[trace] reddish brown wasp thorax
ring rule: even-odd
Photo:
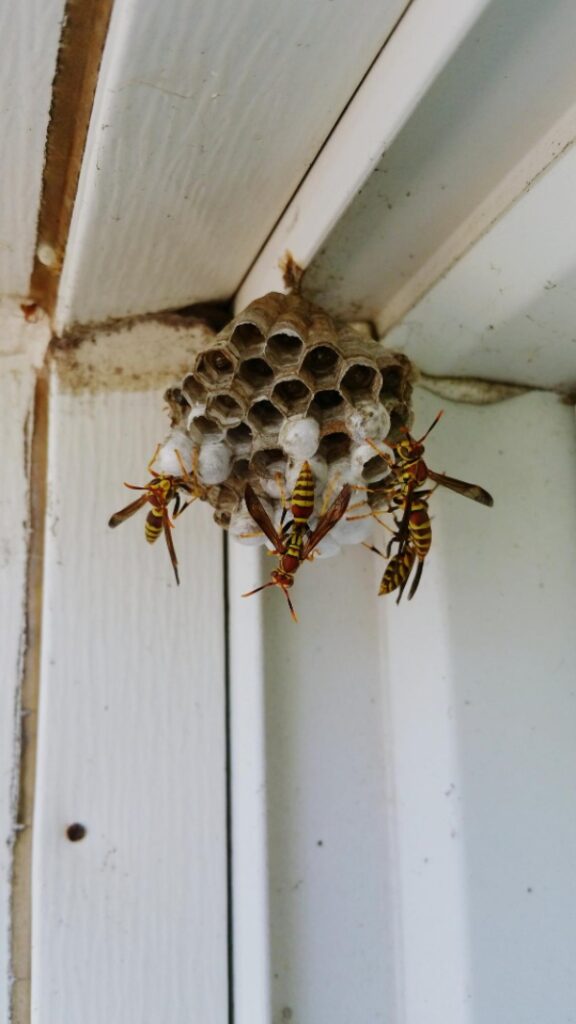
[[[274,547],[274,551],[279,557],[279,567],[271,573],[271,581],[243,595],[249,596],[271,586],[279,586],[287,598],[293,621],[298,619],[287,591],[294,584],[294,575],[303,561],[308,559],[321,541],[343,516],[348,506],[352,492],[350,485],[345,485],[325,514],[321,516],[315,529],[311,531],[308,525],[314,506],[314,478],[309,464],[305,462],[302,466],[289,502],[292,519],[284,527],[281,534],[277,531],[264,507],[250,485],[246,485],[245,494],[246,506],[251,516]]]

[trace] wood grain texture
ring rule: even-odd
[[[256,750],[248,770],[250,782],[236,808],[236,832],[266,816],[268,870],[259,888],[248,863],[235,877],[246,922],[251,899],[257,924],[270,915],[269,984],[272,1012],[253,1020],[352,1021],[461,1021],[560,1020],[570,1015],[576,995],[570,957],[576,941],[575,820],[569,809],[576,780],[574,680],[576,676],[573,612],[576,595],[576,444],[573,409],[546,394],[530,394],[483,409],[443,402],[446,415],[426,444],[431,466],[486,485],[495,495],[493,510],[441,489],[434,495],[433,545],[416,599],[400,604],[376,596],[385,562],[361,548],[302,569],[293,591],[300,622],[294,626],[280,594],[268,591],[243,602],[239,593],[263,580],[270,566],[256,568],[252,553],[233,555],[231,614],[251,637],[249,616],[264,617],[264,660],[255,655],[249,714],[256,725]],[[416,391],[417,429],[427,427],[438,410],[438,399]],[[235,969],[254,979],[254,963],[240,950]],[[265,763],[258,766],[263,730]],[[384,533],[375,526],[375,537],[382,546]]]
[[[355,0],[329,4],[317,0],[271,5],[262,0],[221,0],[216,7],[186,0],[170,0],[160,6],[123,0],[115,4],[103,58],[61,284],[57,318],[60,325],[151,311],[231,296],[403,10],[407,0],[367,0],[360,19]]]
[[[0,616],[2,640],[0,644],[0,1022],[7,1024],[9,1017],[10,988],[12,979],[10,930],[11,918],[12,851],[15,839],[18,803],[20,738],[20,685],[26,638],[26,582],[28,523],[28,485],[26,452],[27,424],[32,410],[35,378],[33,369],[24,357],[2,357],[0,361],[0,426],[4,485],[0,491]]]
[[[42,183],[44,152],[51,100],[51,86],[55,70],[61,22],[65,5],[63,0],[28,0],[24,3],[13,4],[6,2],[0,4],[0,20],[2,103],[0,107],[0,136],[2,143],[0,154],[0,174],[5,200],[0,206],[0,295],[27,296],[36,243],[36,229]]]
[[[131,500],[121,481],[146,482],[146,462],[167,425],[157,391],[74,392],[61,389],[56,370],[52,385],[49,448],[49,489],[33,878],[34,892],[32,1018],[36,1024],[88,1022],[181,1024],[184,1019],[223,1024],[227,1019],[227,939],[222,536],[204,507],[189,508],[175,532],[183,585],[177,589],[163,541],[150,548],[144,540],[144,512],[112,532],[106,524],[111,513]],[[65,830],[76,821],[88,830],[82,842],[70,842]]]

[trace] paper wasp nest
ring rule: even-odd
[[[317,512],[334,497],[346,481],[365,488],[383,479],[390,472],[387,464],[365,440],[369,438],[377,444],[396,437],[402,425],[410,426],[411,365],[406,357],[389,351],[345,324],[336,323],[325,311],[295,294],[270,293],[252,303],[217,335],[211,345],[200,352],[181,384],[165,393],[172,415],[171,447],[184,447],[187,462],[196,450],[198,476],[207,489],[207,499],[215,510],[215,521],[239,538],[257,529],[242,504],[247,480],[262,499],[276,522],[282,511],[281,491],[288,497],[304,459],[310,461],[316,482]],[[356,543],[370,530],[370,520],[340,523],[322,545],[322,555],[336,543]],[[175,472],[165,463],[159,462],[160,471]],[[366,492],[358,490],[358,502],[366,502]]]

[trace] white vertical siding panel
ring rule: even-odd
[[[247,773],[253,801],[233,800],[235,836],[254,821],[255,810],[266,818],[268,873],[260,882],[248,863],[237,862],[233,894],[247,920],[251,901],[263,935],[262,907],[269,917],[269,945],[259,965],[268,968],[273,1020],[385,1021],[436,1024],[452,1021],[568,1020],[576,995],[570,961],[576,940],[575,823],[570,804],[576,777],[576,648],[572,621],[576,595],[576,536],[574,532],[576,467],[573,410],[551,395],[537,393],[483,409],[446,404],[446,415],[427,442],[430,465],[488,486],[496,499],[492,510],[440,489],[432,502],[434,543],[416,599],[399,605],[376,596],[384,562],[362,549],[302,569],[293,591],[301,623],[294,627],[279,592],[243,600],[238,595],[264,578],[270,559],[257,571],[253,554],[232,554],[231,619],[237,624],[239,678],[248,679],[261,616],[263,662],[254,661],[249,716],[265,725],[265,766]],[[258,974],[249,950],[235,949],[236,988]],[[438,409],[438,400],[417,392],[417,428],[425,429]],[[251,939],[248,929],[236,933],[236,944]],[[245,664],[240,653],[242,635],[248,637]],[[261,755],[261,724],[256,730],[257,760]],[[233,736],[239,701],[233,702]]]
[[[0,66],[2,101],[0,108],[0,178],[5,199],[0,206],[0,294],[27,295],[35,250],[37,221],[41,190],[44,152],[51,100],[51,87],[55,71],[58,45],[65,4],[63,0],[27,0],[23,3],[13,3],[3,0],[0,4]]]
[[[293,625],[283,596],[274,590],[244,600],[238,595],[264,579],[274,560],[235,555],[231,545],[233,564],[231,603],[232,624],[250,635],[262,618],[263,680],[251,688],[252,703],[260,685],[262,708],[251,710],[253,719],[263,721],[266,763],[257,780],[252,773],[252,803],[232,799],[236,833],[249,828],[256,809],[265,803],[268,872],[258,883],[250,866],[235,860],[233,907],[240,901],[245,920],[250,899],[258,916],[264,904],[269,917],[269,978],[271,1010],[266,1018],[261,1007],[255,1021],[347,1022],[393,1020],[397,999],[392,956],[394,947],[393,836],[388,829],[386,809],[391,798],[383,732],[387,715],[377,645],[377,606],[371,589],[370,560],[357,550],[339,558],[302,567],[293,594],[300,621]],[[253,959],[235,946],[236,989],[257,975]],[[247,928],[236,942],[250,941]],[[243,771],[237,758],[233,770]],[[251,671],[245,664],[242,678]]]
[[[10,891],[12,850],[18,787],[19,687],[25,630],[26,612],[27,509],[28,495],[27,467],[25,457],[26,421],[32,407],[34,383],[34,372],[26,359],[0,357],[0,432],[2,439],[3,486],[0,490],[0,614],[1,632],[0,655],[0,1022],[8,1023],[11,973],[10,960]]]
[[[112,533],[107,526],[108,516],[131,498],[120,481],[146,482],[145,467],[155,443],[167,429],[159,392],[68,393],[53,378],[49,444],[49,500],[45,560],[44,614],[33,874],[33,1019],[36,1024],[102,1023],[181,1024],[185,1020],[222,1024],[227,1020],[227,952],[223,593],[222,538],[207,509],[197,504],[187,511],[175,532],[183,585],[177,588],[162,539],[151,549],[144,540],[144,511]],[[88,834],[80,843],[69,842],[65,828],[74,821],[85,825]]]
[[[228,545],[230,630],[230,659],[231,821],[234,1010],[236,1024],[269,1024],[271,1018],[270,925],[268,885],[268,809],[263,646],[261,607],[241,598],[246,581],[260,571],[260,554],[258,550],[232,542]]]
[[[406,1019],[416,1024],[454,1020],[524,1021],[569,1019],[576,995],[570,964],[576,941],[576,889],[573,878],[576,830],[570,795],[576,782],[576,647],[572,622],[576,596],[576,449],[572,411],[554,396],[537,393],[483,409],[446,404],[446,415],[426,445],[431,466],[486,485],[495,495],[492,511],[440,489],[434,497],[434,545],[416,599],[400,607],[380,603],[382,660],[389,692],[391,741],[397,802],[398,872],[398,913],[403,924],[397,961],[402,972]],[[418,395],[418,429],[427,427],[438,408],[437,399]]]

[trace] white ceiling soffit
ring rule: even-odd
[[[231,296],[404,9],[408,0],[363,0],[360,18],[357,0],[301,0],[272,4],[262,0],[219,0],[217,7],[195,0],[166,0],[160,5],[143,0],[116,0],[103,57],[62,275],[56,321],[59,327],[76,321],[99,320]]]
[[[572,147],[534,185],[408,314],[403,322],[386,335],[386,343],[409,354],[426,373],[447,376],[474,376],[574,391],[576,382],[576,147]]]
[[[270,290],[282,288],[282,275],[279,264],[285,252],[290,251],[300,266],[308,267],[327,238],[378,164],[383,152],[389,148],[473,24],[488,4],[488,0],[414,0],[356,94],[338,125],[276,227],[236,295],[235,306],[238,311],[258,295]],[[371,252],[370,257],[379,261],[379,253]],[[327,286],[325,274],[321,282]]]
[[[572,0],[493,0],[481,14],[414,110],[409,91],[403,96],[409,113],[401,130],[391,139],[373,172],[326,237],[326,224],[314,221],[314,199],[321,207],[335,163],[322,162],[346,125],[344,118],[248,278],[239,305],[271,280],[271,271],[279,253],[286,247],[309,269],[305,281],[306,293],[332,310],[347,317],[372,319],[382,333],[399,320],[576,136],[576,112],[571,108],[576,94],[576,63],[572,54],[576,32],[576,7]],[[414,56],[415,34],[423,35],[417,15],[430,9],[416,4],[411,8],[378,61],[383,71],[402,41],[413,87],[420,70]],[[452,4],[451,21],[437,20],[443,29],[420,40],[422,46],[435,47],[459,11]],[[380,89],[381,106],[387,113],[398,100],[398,91]],[[367,113],[366,137],[375,136],[374,120],[380,110],[375,101]],[[399,81],[398,60],[392,63],[391,82]],[[353,102],[358,105],[369,78]],[[494,367],[484,366],[491,376],[499,376]],[[573,208],[573,199],[566,199],[565,212]],[[462,309],[458,320],[466,321],[469,313]],[[520,243],[517,260],[527,256]],[[550,276],[542,263],[541,279]],[[438,352],[437,365],[445,363]]]
[[[345,315],[373,319],[382,331],[398,320],[538,174],[576,136],[575,118],[564,117],[576,98],[576,62],[573,55],[576,36],[576,4],[571,0],[493,0],[438,78],[315,259],[306,280],[307,290],[330,308]],[[555,125],[560,119],[563,135],[556,132]]]
[[[65,0],[27,0],[18,4],[0,0],[0,59],[2,98],[0,105],[0,178],[2,185],[3,200],[0,204],[0,294],[23,298],[27,297],[36,243],[36,230],[42,183],[44,153],[51,100],[51,87],[54,76]]]

